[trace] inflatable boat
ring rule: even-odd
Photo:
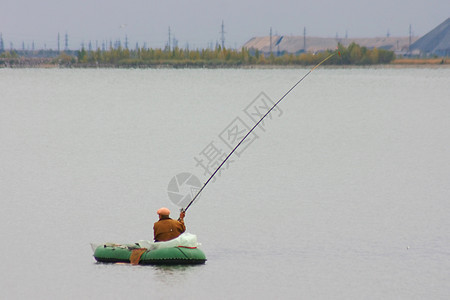
[[[126,263],[146,265],[166,265],[189,264],[204,264],[206,261],[206,257],[202,250],[199,249],[196,236],[188,233],[184,233],[175,239],[165,242],[152,242],[142,240],[133,244],[124,244],[106,243],[98,245],[91,244],[94,251],[94,257],[98,262],[107,263]]]

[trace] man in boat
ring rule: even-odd
[[[156,242],[167,241],[173,239],[177,237],[184,232],[185,232],[186,228],[184,222],[185,213],[186,212],[182,211],[178,220],[174,220],[169,217],[171,211],[167,208],[163,207],[156,212],[159,216],[159,221],[155,222],[153,227],[154,231],[154,241]]]

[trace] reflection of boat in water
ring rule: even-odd
[[[160,265],[187,264],[204,264],[206,261],[206,257],[202,250],[199,249],[196,236],[188,233],[184,233],[171,241],[159,242],[142,241],[132,244],[121,244],[107,243],[99,245],[92,245],[94,252],[94,257],[98,262],[109,263],[122,263]]]

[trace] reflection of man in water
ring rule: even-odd
[[[154,231],[154,241],[156,242],[167,241],[173,239],[177,237],[184,232],[185,232],[186,228],[184,222],[185,212],[181,212],[178,220],[174,220],[169,217],[171,211],[167,208],[163,207],[156,212],[159,216],[159,221],[155,222],[153,227]]]

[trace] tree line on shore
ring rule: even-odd
[[[95,51],[88,51],[83,48],[76,52],[75,56],[63,52],[57,57],[51,60],[51,64],[70,67],[147,67],[162,66],[185,67],[233,67],[258,65],[262,66],[267,65],[283,66],[288,65],[315,65],[336,50],[314,53],[305,52],[296,54],[286,53],[275,53],[265,54],[257,50],[243,48],[239,50],[223,48],[219,46],[213,49],[190,50],[181,48],[165,49],[147,49],[143,48],[134,50],[120,47],[103,51],[99,49]],[[370,49],[353,43],[346,47],[339,43],[337,50],[341,54],[333,57],[325,63],[333,65],[360,65],[387,64],[395,60],[395,54],[391,51],[376,48]],[[21,60],[16,53],[3,52],[0,56],[0,66],[2,62],[14,65],[14,60]]]

